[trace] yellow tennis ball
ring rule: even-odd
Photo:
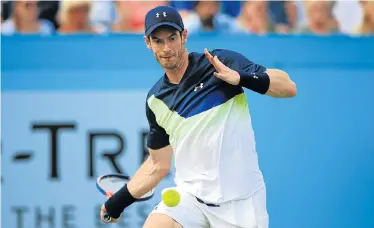
[[[180,201],[181,196],[180,195],[178,191],[174,188],[167,188],[162,191],[162,200],[165,205],[169,207],[174,207],[178,205]]]

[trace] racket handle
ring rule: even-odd
[[[104,213],[102,219],[105,223],[109,223],[110,222],[112,218],[106,213]]]

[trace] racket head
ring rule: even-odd
[[[103,175],[98,177],[96,182],[96,186],[99,191],[100,192],[104,195],[108,197],[112,196],[114,194],[122,188],[130,179],[130,177],[125,175],[119,174],[106,174],[108,175]],[[140,198],[137,199],[137,201],[145,201],[153,197],[154,193],[153,189]]]

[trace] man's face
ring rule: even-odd
[[[308,3],[307,9],[307,13],[311,21],[318,24],[322,24],[327,23],[328,18],[329,19],[331,12],[330,6],[328,2],[324,2],[315,1]]]
[[[266,1],[248,1],[244,3],[243,8],[243,12],[248,18],[252,18],[250,20],[256,25],[263,24],[267,24],[268,20],[268,5]]]
[[[216,1],[200,1],[196,7],[196,11],[202,21],[211,19],[212,18],[218,13],[219,9],[219,3]]]
[[[181,35],[179,31],[172,29],[168,27],[162,27],[157,29],[151,34],[149,38],[147,37],[144,38],[146,42],[148,48],[151,49],[156,59],[164,69],[174,70],[180,68],[183,63],[183,55],[185,52],[185,45],[187,32],[188,31],[184,30]]]
[[[372,23],[374,23],[374,2],[372,1],[361,1],[361,3],[363,7],[364,13],[368,20]]]
[[[38,8],[37,1],[15,1],[15,9],[17,16],[24,20],[29,21],[33,21],[37,19],[38,17],[39,10]]]
[[[83,5],[76,6],[70,9],[69,12],[69,20],[76,24],[80,26],[85,26],[88,22],[90,8],[88,5],[82,4]]]

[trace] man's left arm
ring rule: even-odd
[[[288,98],[296,96],[297,92],[296,84],[291,80],[288,74],[284,71],[277,69],[267,69],[262,72],[240,71],[236,71],[238,75],[235,77],[239,77],[239,81],[238,84],[261,94],[264,94],[272,97],[281,98]]]
[[[287,73],[281,70],[277,69],[268,69],[264,72],[267,73],[270,79],[270,82],[269,87],[266,93],[266,95],[268,95],[274,97],[278,97],[282,98],[292,97],[296,96],[297,92],[296,84],[292,81]]]
[[[230,54],[223,65],[217,56],[213,56],[205,49],[205,54],[208,59],[213,65],[217,71],[214,75],[232,85],[238,85],[252,90],[258,93],[279,98],[287,98],[296,96],[297,91],[295,83],[290,78],[286,72],[276,69],[268,69],[258,64],[253,63],[239,53],[229,51],[225,51]]]

